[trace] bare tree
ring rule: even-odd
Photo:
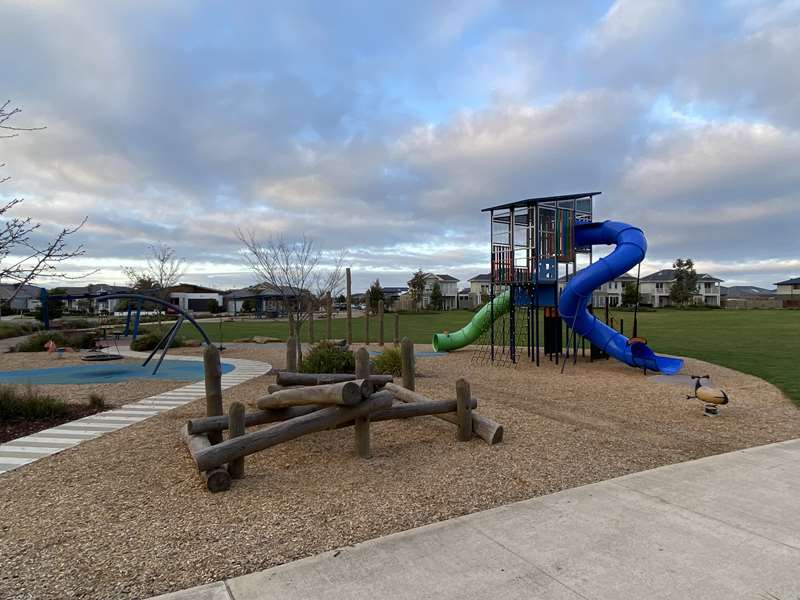
[[[123,265],[122,270],[128,279],[131,286],[135,288],[164,290],[178,283],[181,277],[186,273],[186,260],[178,257],[175,249],[164,243],[157,245],[150,245],[146,260],[146,266],[141,269]]]
[[[345,252],[341,250],[331,255],[324,255],[319,249],[315,249],[314,242],[305,235],[295,240],[288,240],[282,237],[272,238],[263,242],[258,239],[253,231],[245,232],[240,229],[235,232],[243,246],[245,259],[248,265],[262,286],[277,292],[281,297],[284,305],[298,327],[314,309],[315,299],[321,299],[330,294],[334,296],[341,291],[344,267]]]
[[[31,283],[41,276],[65,279],[79,279],[88,275],[70,276],[59,272],[59,266],[66,261],[86,253],[82,245],[70,246],[70,237],[79,231],[86,222],[86,217],[76,226],[62,228],[53,238],[43,241],[36,238],[42,225],[28,217],[11,216],[11,212],[22,204],[23,199],[13,199],[0,206],[0,281],[9,280],[17,287],[3,300],[10,303],[24,286]],[[10,100],[0,105],[0,139],[14,138],[24,131],[36,131],[46,127],[21,127],[12,125],[12,119],[22,111],[19,107],[12,107]],[[6,183],[11,177],[0,177],[0,183]],[[6,163],[1,163],[0,168],[4,167]]]

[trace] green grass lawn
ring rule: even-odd
[[[800,311],[784,310],[667,310],[639,313],[639,335],[646,338],[656,352],[693,357],[755,375],[774,383],[800,406]],[[439,313],[400,315],[400,335],[409,337],[416,343],[430,344],[432,334],[446,330],[455,331],[468,322],[474,314],[468,311],[452,311]],[[287,322],[255,321],[223,323],[222,337],[224,341],[259,335],[286,339],[288,328]],[[634,316],[629,312],[612,313],[618,328],[620,318],[624,319],[625,334],[630,335]],[[346,321],[342,318],[333,320],[333,336],[339,338],[345,337]],[[356,341],[364,340],[364,319],[360,318],[353,321],[353,334]],[[218,324],[207,322],[202,325],[212,340],[220,340]],[[392,340],[394,315],[386,314],[385,319],[385,336],[387,341]],[[318,339],[325,333],[325,320],[316,320],[315,329]],[[377,318],[372,318],[370,327],[371,339],[376,341],[378,330]],[[182,333],[187,337],[198,338],[197,332],[185,324]],[[305,324],[302,337],[307,341],[308,328]]]

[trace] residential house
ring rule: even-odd
[[[791,297],[795,297],[800,298],[800,277],[797,277],[776,283],[777,289],[776,294],[782,298]]]
[[[640,294],[642,298],[642,303],[656,307],[670,306],[670,291],[676,279],[677,270],[671,269],[664,269],[643,277],[640,281]],[[694,304],[704,304],[708,306],[721,306],[721,288],[720,284],[723,280],[714,277],[708,274],[701,273],[696,276],[698,285],[694,300]]]
[[[9,309],[18,313],[34,310],[40,306],[40,300],[41,288],[31,285],[23,285],[18,291],[19,284],[0,284],[0,304],[4,305],[8,304]]]
[[[458,308],[463,309],[473,309],[480,305],[480,296],[472,294],[470,286],[458,291]]]
[[[136,293],[131,288],[123,286],[100,284],[88,284],[84,286],[58,287],[60,293],[75,297],[64,301],[66,311],[89,314],[113,314],[119,305],[128,301],[123,299],[98,299],[90,297],[119,293]]]
[[[443,310],[452,310],[458,308],[458,279],[449,275],[441,274],[426,273],[424,276],[425,280],[425,285],[422,304],[424,308],[431,308],[431,294],[435,285],[438,282],[442,296],[442,306]]]
[[[636,278],[628,274],[622,274],[614,279],[604,283],[593,292],[592,305],[596,307],[605,307],[606,297],[610,307],[622,306],[625,288],[627,284],[636,284]],[[559,280],[559,293],[562,293],[567,282],[563,275]],[[640,297],[641,295],[641,285],[640,287]]]
[[[284,304],[287,299],[291,300],[294,296],[289,288],[282,289],[265,283],[257,285],[230,291],[224,294],[223,301],[226,312],[237,314],[244,312],[245,301],[249,300],[256,314],[267,314],[267,316],[277,316],[286,312],[286,308]]]
[[[384,298],[384,306],[387,308],[393,308],[399,297],[408,292],[408,286],[382,287]]]
[[[224,302],[223,293],[218,290],[193,284],[179,283],[163,290],[163,294],[171,303],[188,312],[206,312],[210,311],[214,300],[218,307],[222,307]]]

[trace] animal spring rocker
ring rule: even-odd
[[[692,375],[691,378],[695,380],[694,395],[687,395],[686,399],[697,399],[704,402],[704,414],[707,416],[719,416],[719,405],[723,405],[728,404],[729,398],[724,390],[705,385],[702,380],[709,380],[711,376],[707,375],[700,376]]]

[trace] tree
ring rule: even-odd
[[[48,297],[47,304],[48,320],[57,319],[63,316],[64,309],[65,305],[63,300],[52,299]],[[55,288],[49,291],[48,296],[65,295],[68,291],[63,288]],[[43,306],[39,306],[34,312],[36,319],[43,322]]]
[[[338,304],[342,304],[346,303],[346,297],[344,294],[340,294],[336,296],[335,301]]]
[[[633,306],[640,302],[639,296],[636,283],[630,282],[626,282],[623,289],[622,300],[622,306]]]
[[[255,304],[254,300],[250,298],[246,298],[242,303],[241,308],[242,312],[249,313],[255,311]]]
[[[25,284],[30,284],[42,276],[64,279],[77,279],[90,275],[70,276],[58,272],[59,264],[86,253],[82,245],[70,246],[71,236],[75,235],[87,221],[86,217],[76,226],[62,228],[53,238],[41,240],[39,235],[41,224],[33,221],[30,217],[18,217],[10,215],[22,205],[23,199],[16,198],[6,201],[0,202],[0,281],[11,281],[16,287],[5,300],[10,304]],[[7,139],[17,137],[19,132],[43,130],[45,127],[20,127],[12,124],[13,120],[22,110],[18,107],[12,107],[10,100],[0,105],[0,139]],[[10,177],[0,177],[0,183],[6,183]],[[0,167],[6,166],[3,162]]]
[[[692,259],[689,258],[685,259],[679,258],[673,263],[674,275],[674,282],[671,287],[669,296],[672,303],[684,306],[688,304],[694,300],[693,299],[697,292],[697,286],[698,280]]]
[[[432,288],[431,293],[431,304],[434,310],[442,310],[443,306],[443,298],[440,285],[438,282],[435,282]]]
[[[298,329],[313,310],[312,289],[318,298],[326,297],[329,292],[332,296],[340,294],[344,272],[343,267],[345,255],[343,250],[323,254],[321,250],[315,248],[313,240],[304,235],[297,239],[271,238],[265,241],[259,240],[253,231],[236,230],[236,235],[243,246],[245,261],[260,282],[260,287],[269,289],[278,293]]]
[[[213,314],[217,314],[221,312],[221,308],[219,302],[213,298],[208,300],[208,311]]]
[[[137,290],[150,292],[154,296],[166,301],[168,294],[167,289],[178,283],[185,272],[186,266],[186,260],[178,257],[174,248],[164,243],[157,245],[150,245],[146,260],[146,266],[141,269],[124,265],[122,269],[128,279],[130,286]],[[155,303],[154,307],[158,317],[160,326],[163,306]]]
[[[418,271],[414,273],[411,279],[407,283],[413,302],[418,310],[421,306],[426,285],[425,274],[420,268]]]
[[[379,302],[384,299],[384,292],[382,287],[381,287],[379,279],[376,279],[367,291],[366,297],[369,308],[373,311],[377,312]]]

